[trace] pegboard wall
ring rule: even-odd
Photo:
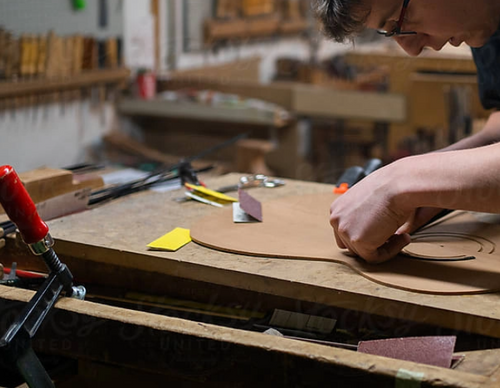
[[[107,26],[101,27],[99,21],[100,0],[86,0],[84,10],[74,10],[72,0],[0,0],[0,26],[16,34],[28,33],[35,34],[42,34],[51,30],[60,35],[68,35],[77,33],[91,35],[97,38],[103,38],[111,36],[121,36],[123,32],[123,0],[105,0],[107,15]]]

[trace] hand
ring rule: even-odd
[[[411,234],[424,225],[444,209],[436,208],[425,207],[423,208],[419,208],[414,211],[408,219],[398,230],[395,234]]]
[[[378,263],[389,260],[399,253],[404,247],[410,243],[410,237],[408,233],[404,232],[397,233],[401,226],[405,224],[412,213],[413,209],[400,209],[395,203],[394,176],[385,168],[370,175],[350,189],[332,204],[330,214],[330,223],[334,230],[337,245],[343,249],[347,249],[371,263]]]

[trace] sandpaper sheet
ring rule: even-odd
[[[260,202],[254,198],[249,194],[240,188],[238,192],[239,198],[240,208],[253,218],[261,222],[263,221],[262,206]]]
[[[365,277],[377,283],[406,290],[431,294],[469,294],[500,291],[500,256],[495,246],[500,242],[500,225],[481,222],[471,214],[463,212],[454,212],[444,222],[424,230],[414,237],[414,242],[405,250],[406,254],[401,254],[391,261],[378,265],[368,264],[361,259],[349,255],[337,247],[329,220],[330,203],[336,198],[333,194],[314,194],[316,195],[296,196],[262,203],[262,210],[266,217],[263,223],[235,225],[232,218],[232,209],[221,209],[195,224],[191,229],[191,235],[194,241],[205,246],[224,251],[262,257],[328,261],[345,264]],[[466,259],[471,256],[475,259]]]
[[[414,362],[446,368],[450,368],[451,366],[456,341],[456,337],[452,336],[445,336],[441,337],[415,337],[388,339],[369,341],[363,341],[359,343],[358,352]]]

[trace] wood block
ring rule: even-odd
[[[4,76],[5,68],[5,64],[6,44],[6,38],[5,40],[6,33],[1,27],[0,29],[0,77]]]
[[[30,49],[29,54],[28,71],[30,76],[35,76],[37,73],[37,68],[38,68],[37,64],[39,53],[39,41],[37,36],[35,35],[30,35],[29,43],[29,47]]]
[[[241,172],[256,174],[273,175],[273,173],[266,164],[265,159],[266,155],[276,147],[270,142],[265,140],[251,139],[246,139],[244,140],[240,140],[237,144],[237,156],[236,160],[237,170]]]
[[[282,21],[279,28],[280,33],[285,34],[295,34],[299,33],[304,32],[308,29],[308,22],[306,19],[302,18],[296,18],[298,19],[293,19]]]
[[[50,78],[60,77],[63,71],[62,66],[64,49],[63,45],[63,41],[61,37],[57,36],[54,32],[50,32],[48,36],[47,51],[46,76]]]
[[[105,44],[106,48],[105,65],[106,68],[114,68],[118,67],[118,52],[117,41],[115,38],[111,38],[106,40]]]
[[[72,172],[65,170],[60,170],[48,168],[42,168],[19,174],[20,177],[25,187],[34,198],[45,196],[51,197],[52,192],[58,191],[62,188],[69,187],[72,183]]]
[[[256,56],[246,58],[219,65],[205,66],[203,68],[199,68],[175,71],[170,72],[170,75],[174,78],[187,78],[202,81],[213,81],[220,84],[222,81],[226,84],[238,82],[247,82],[257,84],[260,82],[260,70],[262,61],[262,57]],[[213,85],[201,85],[200,88],[205,88],[210,89]],[[229,93],[239,94],[231,91]],[[217,91],[217,86],[213,88]],[[192,86],[196,88],[199,86]],[[187,86],[189,88],[193,87]]]
[[[216,17],[221,19],[230,18],[236,18],[239,14],[240,8],[241,6],[240,1],[234,0],[218,0],[217,3],[216,13]]]
[[[46,71],[47,53],[47,36],[43,35],[41,35],[38,39],[38,55],[36,64],[37,70],[36,68],[36,73],[41,76],[45,76]]]
[[[82,70],[83,53],[84,45],[84,40],[83,36],[79,35],[75,35],[73,39],[74,47],[73,53],[72,72],[74,74],[80,74]]]
[[[250,17],[270,14],[275,11],[275,0],[242,0],[242,11],[245,16]]]
[[[219,40],[232,39],[243,39],[246,35],[246,23],[241,20],[215,20],[209,19],[205,21],[204,30],[204,39],[206,44],[210,45]]]
[[[298,19],[302,18],[301,6],[300,5],[300,0],[289,0],[286,5],[287,5],[287,13],[286,15],[288,19]]]
[[[22,34],[20,40],[20,73],[21,77],[25,77],[28,75],[29,59],[29,41],[28,43],[29,38],[27,34]]]
[[[460,363],[456,369],[457,370],[473,374],[491,376],[494,372],[500,368],[499,362],[500,358],[500,349],[490,349],[492,350],[487,350],[464,352],[459,353],[465,355],[465,358],[462,363]]]
[[[246,33],[248,38],[260,37],[273,35],[274,33],[278,32],[280,26],[281,20],[279,17],[271,15],[272,16],[250,19],[247,22],[247,28]]]
[[[9,79],[19,75],[20,67],[20,44],[19,40],[14,38],[11,33],[7,33],[6,37],[5,74],[6,78]]]
[[[98,68],[98,52],[97,41],[93,38],[88,37],[84,38],[83,47],[82,70],[92,70]]]
[[[74,37],[64,37],[63,40],[62,64],[62,69],[61,69],[63,77],[69,77],[72,73],[73,69],[74,51]]]
[[[104,185],[102,178],[96,175],[83,177],[76,176],[74,177],[71,171],[61,169],[43,168],[39,168],[28,172],[20,173],[19,176],[26,189],[30,195],[34,203],[39,203],[48,199],[67,193],[76,191],[83,188],[98,188]],[[0,208],[3,214],[3,209]]]

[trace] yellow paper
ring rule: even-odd
[[[208,189],[202,186],[198,186],[187,183],[186,182],[185,186],[203,194],[228,202],[238,202],[238,199],[231,197],[213,190]]]
[[[192,241],[190,234],[190,230],[181,228],[177,228],[158,239],[149,244],[148,247],[153,249],[171,251],[175,251]]]

